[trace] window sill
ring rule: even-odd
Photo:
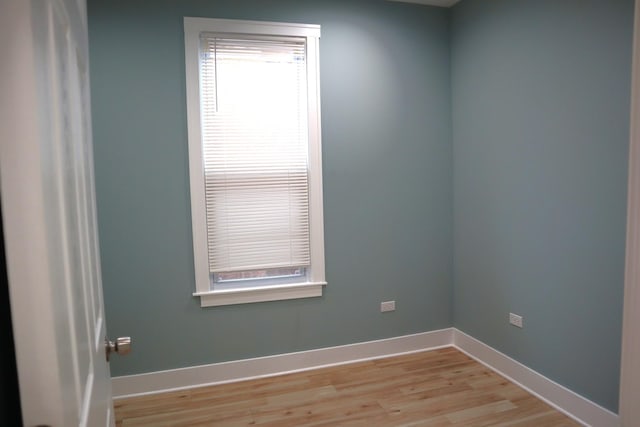
[[[313,282],[287,285],[278,285],[258,287],[243,289],[223,290],[204,292],[197,292],[192,295],[200,297],[201,303],[201,307],[206,307],[228,305],[261,302],[316,297],[322,296],[323,288],[327,283],[325,282]]]

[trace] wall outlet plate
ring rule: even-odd
[[[509,317],[509,322],[510,324],[520,328],[523,328],[523,317],[519,315],[510,312]]]
[[[381,302],[380,307],[380,311],[383,312],[395,311],[395,301],[384,301],[386,302]]]

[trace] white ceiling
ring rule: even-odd
[[[414,3],[426,5],[445,7],[450,7],[452,6],[460,0],[388,0],[391,1],[410,3]]]

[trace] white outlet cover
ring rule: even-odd
[[[380,311],[383,312],[395,311],[395,301],[385,301],[380,303]]]
[[[517,327],[522,328],[523,328],[523,317],[519,315],[510,312],[509,317],[509,323]]]

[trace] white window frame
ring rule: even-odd
[[[313,297],[321,296],[325,285],[324,242],[321,149],[319,70],[319,48],[320,26],[315,25],[185,17],[184,20],[189,164],[196,292],[192,295],[200,297],[202,307]],[[201,32],[254,35],[304,37],[306,42],[307,85],[309,140],[309,213],[311,265],[306,268],[306,274],[299,283],[259,285],[238,289],[212,289],[209,270],[203,158],[202,145],[199,77],[200,37]]]

